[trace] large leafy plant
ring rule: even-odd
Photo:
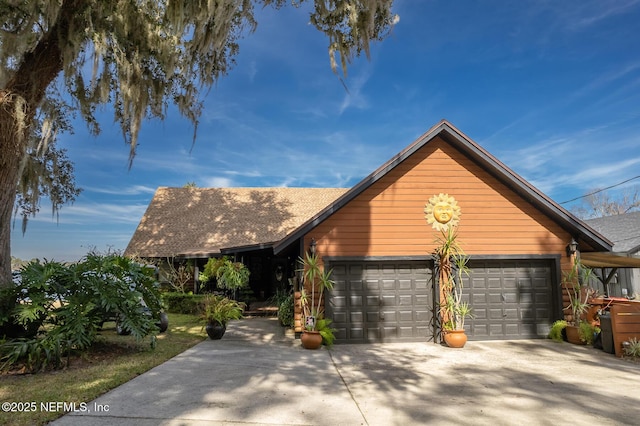
[[[20,273],[20,282],[10,290],[10,297],[17,302],[0,320],[5,326],[9,324],[19,327],[21,332],[6,336],[8,340],[0,346],[0,355],[5,366],[23,361],[29,370],[38,371],[49,366],[58,367],[63,365],[63,357],[73,351],[84,351],[95,342],[102,323],[107,319],[117,317],[123,329],[127,330],[139,340],[151,335],[151,343],[155,343],[155,335],[158,331],[155,318],[162,308],[160,296],[155,279],[155,269],[114,253],[105,254],[89,253],[82,261],[74,264],[65,264],[53,261],[33,261],[23,267]]]
[[[250,272],[248,268],[241,262],[235,262],[225,256],[220,258],[210,258],[205,266],[204,270],[199,277],[200,281],[205,283],[215,277],[217,282],[217,287],[224,290],[234,291],[245,287],[249,284]]]

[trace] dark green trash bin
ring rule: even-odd
[[[613,354],[615,353],[610,313],[603,313],[600,317],[600,323],[602,342],[603,350],[608,353]]]

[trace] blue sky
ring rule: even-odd
[[[173,110],[166,121],[145,121],[140,135],[138,153],[132,168],[128,170],[128,150],[108,108],[100,113],[102,134],[92,138],[81,121],[76,123],[74,135],[62,135],[58,141],[75,164],[77,184],[85,190],[73,205],[63,206],[57,221],[45,199],[39,215],[31,221],[23,237],[18,220],[12,234],[12,255],[23,259],[42,258],[69,261],[80,259],[90,248],[124,250],[158,186],[181,186],[192,181],[200,187],[239,186],[351,187],[443,118],[447,120],[557,202],[567,201],[598,187],[607,187],[640,174],[640,0],[486,1],[395,1],[394,10],[401,18],[388,39],[373,44],[370,59],[354,58],[345,81],[348,93],[329,67],[326,38],[309,25],[306,9],[260,10],[258,30],[242,39],[236,66],[207,93],[197,140],[192,150],[192,127]],[[621,191],[640,184],[640,178],[615,189]]]

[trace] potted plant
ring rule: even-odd
[[[442,237],[437,240],[438,244],[434,252],[434,257],[440,289],[440,318],[442,322],[443,336],[445,342],[449,347],[461,348],[466,344],[467,338],[464,328],[465,319],[472,316],[472,310],[468,302],[462,300],[463,280],[463,275],[468,275],[468,259],[457,242],[457,232],[450,226],[446,231],[442,231]]]
[[[222,338],[226,330],[227,323],[231,320],[241,319],[245,308],[244,304],[223,296],[207,294],[202,303],[202,311],[201,318],[205,323],[204,327],[208,335],[212,340],[217,340]]]
[[[570,315],[567,319],[566,334],[568,342],[576,344],[586,344],[584,332],[582,338],[580,335],[580,326],[583,318],[591,305],[587,302],[594,291],[587,286],[593,270],[583,267],[577,259],[573,264],[572,269],[564,274],[562,282],[562,287],[568,296],[569,302],[565,309],[569,311]]]
[[[332,290],[334,282],[330,278],[332,272],[321,268],[316,253],[310,254],[306,253],[304,258],[300,258],[299,260],[303,274],[303,283],[301,291],[301,302],[304,325],[301,340],[303,346],[307,349],[317,349],[324,343],[330,346],[334,339],[333,330],[329,327],[330,321],[324,317],[324,310],[322,302],[325,289]],[[310,286],[311,290],[310,295],[306,290],[306,286]]]
[[[200,273],[199,280],[205,284],[215,277],[217,282],[217,287],[229,293],[235,293],[236,290],[244,288],[249,284],[250,272],[248,268],[241,262],[235,262],[225,256],[221,258],[210,258],[205,266],[204,271]]]

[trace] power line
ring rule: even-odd
[[[577,197],[567,201],[562,202],[559,204],[564,204],[578,200],[582,198],[586,198],[587,197],[616,187],[624,184],[633,180],[640,178],[640,174],[636,176],[618,183],[605,188],[599,189],[590,193]]]

